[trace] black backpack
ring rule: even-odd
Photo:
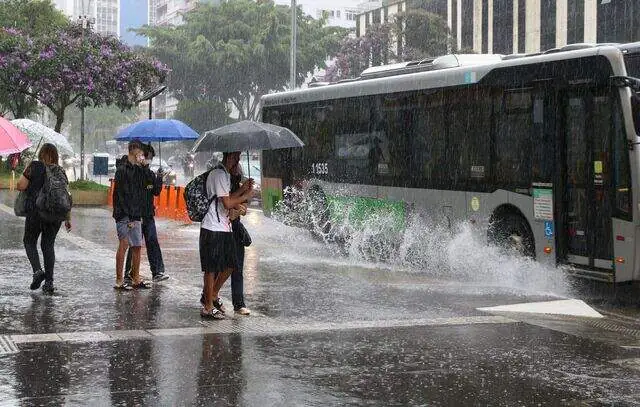
[[[62,221],[66,220],[68,214],[71,210],[72,206],[72,198],[68,186],[68,180],[65,172],[62,167],[54,164],[45,166],[46,171],[45,182],[36,199],[36,206],[38,213],[42,219],[49,222]]]
[[[215,169],[224,169],[220,164],[214,168],[196,177],[186,185],[184,192],[184,197],[189,218],[195,222],[202,222],[208,211],[212,203],[217,199],[216,195],[209,199],[207,189],[207,180],[210,173]]]

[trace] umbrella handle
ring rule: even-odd
[[[43,138],[40,138],[40,139],[37,146],[35,151],[36,153],[26,165],[25,168],[28,167],[37,156],[38,151],[42,142]]]

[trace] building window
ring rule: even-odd
[[[346,20],[351,21],[356,21],[357,17],[357,12],[349,10],[348,10],[346,11],[345,12],[345,16]]]
[[[373,23],[376,24],[380,24],[381,22],[381,11],[379,8],[378,10],[374,10],[373,15]]]
[[[488,16],[489,12],[488,5],[488,0],[482,0],[482,53],[488,53],[488,34],[489,30],[488,21]]]
[[[584,42],[584,18],[585,0],[568,0],[567,42],[568,44]]]
[[[451,31],[450,33],[452,41],[453,47],[456,50],[458,41],[457,32],[458,21],[457,16],[457,1],[453,1],[452,3],[451,16],[452,14],[451,23],[452,21],[451,27]]]
[[[518,49],[518,53],[526,53],[526,0],[518,0]]]
[[[473,0],[461,0],[461,48],[464,49],[469,50],[473,49],[474,20],[473,19]]]
[[[556,0],[542,0],[541,5],[541,16],[544,16],[541,20],[541,29],[540,48],[542,52],[556,47]]]
[[[513,52],[513,4],[511,0],[494,0],[493,5],[493,53],[505,54],[509,54]]]
[[[597,42],[601,43],[612,42],[619,42],[621,43],[632,42],[640,39],[640,26],[636,23],[640,17],[640,4],[635,0],[618,0],[602,4],[598,3],[597,16]]]
[[[340,19],[341,17],[341,12],[342,11],[338,10],[334,13],[336,14],[336,18]]]

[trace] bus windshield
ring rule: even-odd
[[[626,64],[627,75],[631,77],[640,78],[640,54],[629,54],[625,56],[625,66]]]

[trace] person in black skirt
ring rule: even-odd
[[[217,166],[209,173],[206,184],[208,196],[214,199],[201,224],[199,246],[201,265],[204,274],[203,281],[203,307],[200,315],[205,318],[224,319],[224,310],[218,299],[219,291],[225,282],[236,268],[238,263],[235,240],[233,236],[229,212],[251,198],[253,193],[253,182],[249,181],[245,182],[239,190],[231,194],[230,170],[238,164],[240,157],[240,152],[232,152],[223,154],[222,165]]]

